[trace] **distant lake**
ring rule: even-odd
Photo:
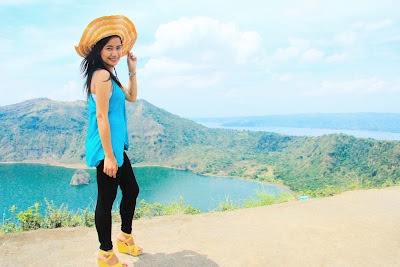
[[[88,185],[73,186],[69,183],[76,169],[40,164],[32,164],[18,163],[16,164],[0,164],[0,212],[9,218],[9,209],[13,204],[18,208],[17,212],[24,211],[36,202],[43,204],[42,211],[46,208],[45,197],[49,200],[53,200],[57,208],[63,203],[68,206],[68,210],[76,212],[78,208],[84,209],[90,206],[93,211],[96,205],[97,197],[96,169],[86,169],[92,180]],[[206,212],[217,207],[219,202],[228,197],[238,203],[242,200],[250,197],[259,188],[271,193],[287,191],[280,186],[264,185],[257,182],[224,177],[201,176],[191,172],[160,167],[141,167],[133,169],[140,188],[137,204],[143,199],[150,204],[157,202],[163,204],[180,201],[181,195],[185,203]],[[117,197],[112,210],[118,209],[122,196],[122,192],[118,186]]]
[[[195,121],[207,127],[212,128],[219,128],[241,130],[258,131],[262,131],[278,133],[286,135],[303,136],[321,136],[326,134],[341,133],[357,137],[366,138],[372,138],[378,140],[395,140],[400,141],[400,133],[383,132],[373,131],[349,130],[344,129],[340,130],[336,129],[329,129],[307,128],[283,127],[228,127],[222,126],[218,123]]]

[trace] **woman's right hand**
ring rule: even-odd
[[[105,156],[104,162],[104,166],[103,171],[104,173],[111,177],[116,178],[116,174],[118,169],[118,164],[116,159],[114,155],[110,156]]]

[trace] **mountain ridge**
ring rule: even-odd
[[[192,118],[192,120],[201,123],[216,123],[224,127],[287,127],[302,128],[325,129],[352,130],[363,130],[400,133],[400,114],[393,113],[356,112],[358,113],[309,113],[285,115],[246,116],[242,117],[227,117],[205,118]]]
[[[333,134],[316,137],[304,136],[292,136],[266,132],[209,128],[160,108],[140,98],[136,103],[126,102],[130,148],[127,152],[133,166],[150,165],[169,166],[175,168],[189,170],[199,174],[228,176],[251,179],[266,182],[283,184],[294,190],[316,190],[325,186],[376,185],[398,181],[400,177],[400,141],[380,141],[355,137],[342,134]],[[51,164],[85,164],[85,146],[88,116],[87,104],[83,101],[67,102],[51,100],[47,98],[39,98],[0,108],[0,161],[7,162],[35,161]]]

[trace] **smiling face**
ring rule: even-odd
[[[118,63],[122,54],[122,43],[120,38],[118,37],[112,37],[106,44],[103,48],[101,52],[101,57],[106,67],[112,72],[113,69]]]

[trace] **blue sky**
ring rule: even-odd
[[[103,1],[84,1],[0,0],[0,54],[4,62],[0,66],[1,79],[0,88],[0,105],[7,105],[42,96],[61,101],[84,100],[83,82],[79,67],[81,60],[74,48],[78,43],[85,28],[91,21],[100,16],[122,14],[132,19],[138,33],[138,40],[131,51],[138,57],[138,97],[177,115],[185,117],[214,117],[309,113],[378,112],[400,113],[400,23],[399,19],[400,1],[388,0],[341,0],[331,1],[303,0],[297,1],[215,0],[193,1],[189,0]],[[123,84],[128,85],[126,57],[122,57],[117,67],[117,73]]]

